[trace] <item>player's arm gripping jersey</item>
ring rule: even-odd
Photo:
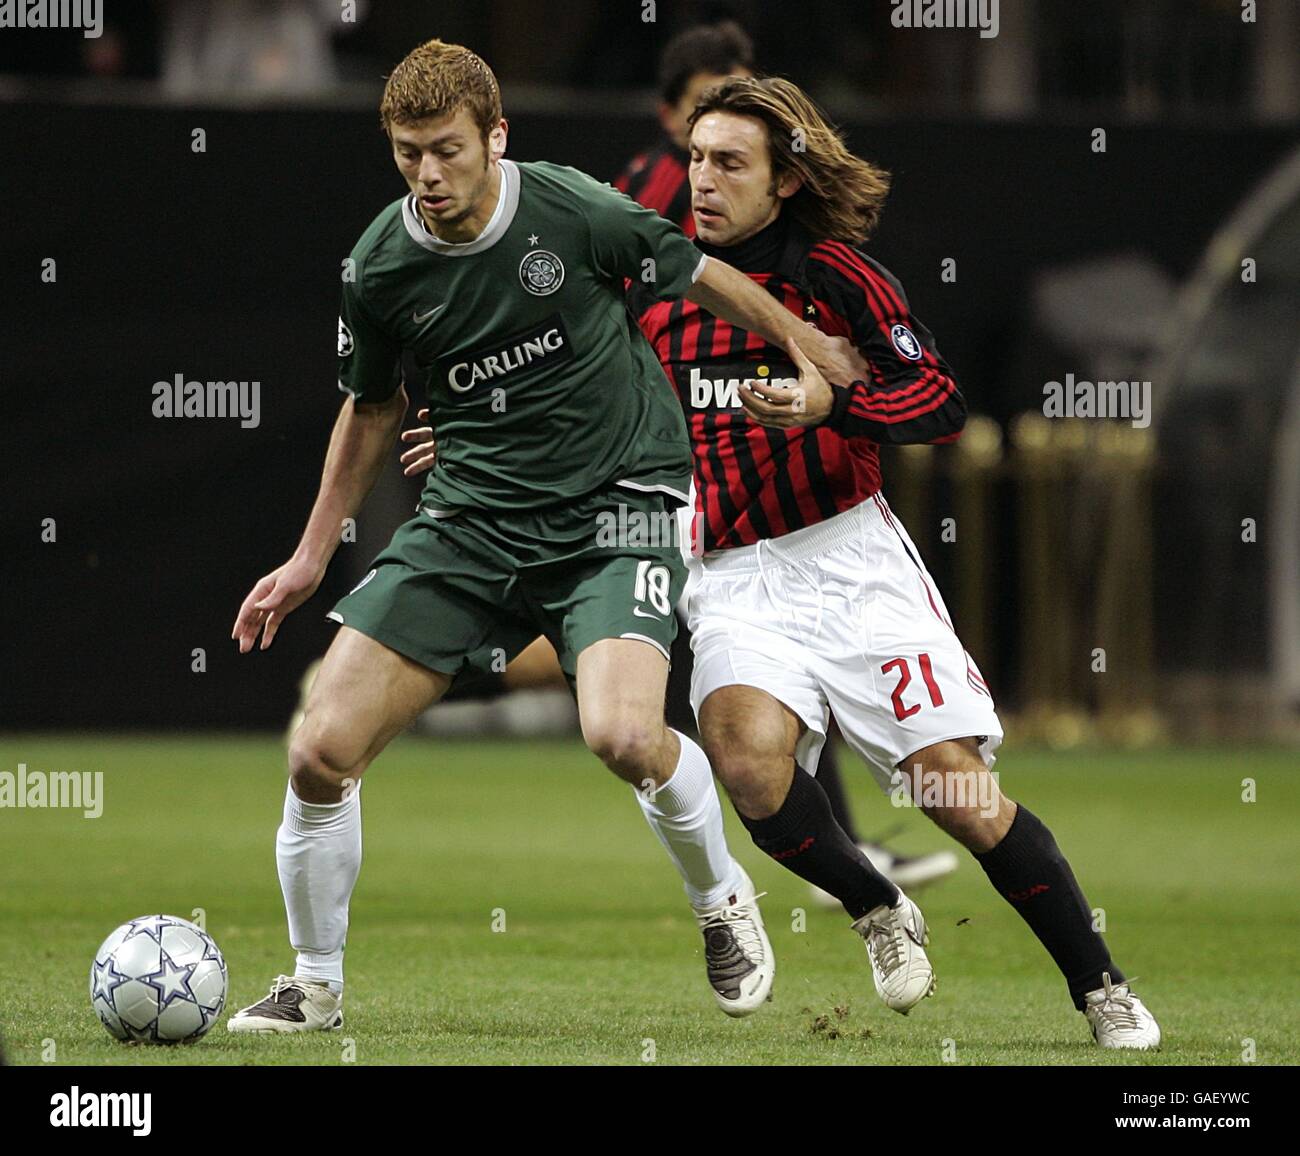
[[[930,331],[913,317],[900,282],[875,261],[842,242],[820,241],[808,252],[807,273],[813,288],[851,328],[849,338],[869,361],[870,378],[847,386],[832,386],[835,401],[825,424],[847,437],[866,437],[885,444],[912,444],[956,441],[964,425],[967,409],[950,369],[940,356]]]
[[[377,217],[352,252],[356,280],[344,284],[339,333],[339,385],[361,403],[386,400],[398,386],[400,352],[409,350],[427,397],[438,446],[437,460],[421,502],[428,510],[537,508],[571,500],[613,484],[685,500],[691,466],[684,424],[655,357],[623,305],[625,278],[644,285],[659,299],[681,297],[691,288],[704,259],[675,226],[613,189],[575,170],[554,164],[502,162],[498,209],[478,239],[451,246],[428,233],[411,196],[392,204]]]
[[[900,287],[881,266],[842,245],[817,262],[811,258],[825,246],[784,215],[749,239],[715,252],[697,240],[697,246],[747,273],[788,309],[828,334],[849,339],[872,359],[871,379],[850,389],[836,389],[834,411],[818,424],[779,430],[763,426],[749,418],[739,397],[742,383],[766,381],[793,386],[799,373],[786,352],[712,316],[689,300],[658,301],[636,284],[629,289],[629,306],[668,374],[685,415],[693,444],[700,547],[707,552],[777,538],[853,508],[881,489],[877,442],[905,443],[955,439],[961,429],[966,409],[947,366],[938,355],[929,332],[910,316]],[[859,394],[866,405],[894,405],[881,418],[848,405]],[[904,351],[923,354],[916,362],[895,346],[895,336]],[[881,391],[899,396],[876,400]]]

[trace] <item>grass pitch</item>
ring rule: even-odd
[[[231,970],[226,1014],[264,995],[273,976],[292,968],[274,862],[274,837],[284,795],[283,751],[277,739],[0,736],[0,771],[103,771],[104,813],[98,820],[61,810],[0,810],[0,1031],[9,1062],[88,1064],[573,1064],[1241,1064],[1252,1044],[1257,1064],[1300,1061],[1297,822],[1300,788],[1293,751],[1059,752],[1008,749],[997,764],[1005,792],[1029,805],[1054,830],[1093,905],[1104,909],[1110,949],[1161,1022],[1166,1042],[1158,1055],[1101,1053],[1047,955],[965,852],[956,875],[917,894],[930,926],[938,991],[904,1019],[877,1002],[862,944],[843,915],[811,909],[804,884],[756,852],[725,801],[731,845],[758,885],[778,964],[773,1003],[750,1019],[731,1021],[716,1009],[704,978],[700,940],[674,872],[625,788],[574,740],[519,743],[400,740],[368,771],[363,797],[365,860],[352,905],[344,1031],[294,1038],[229,1036],[222,1021],[202,1042],[177,1048],[125,1046],[109,1038],[89,1007],[86,978],[94,948],[120,921],[160,911],[188,918],[200,906]],[[894,810],[849,757],[843,760],[860,824],[867,833],[903,824],[894,844],[908,852],[950,845],[916,810]],[[1244,778],[1256,780],[1258,802],[1241,801]]]

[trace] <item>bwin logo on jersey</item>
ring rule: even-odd
[[[923,349],[919,341],[908,327],[900,323],[893,326],[891,330],[891,338],[895,348],[901,356],[910,361],[919,361],[923,355]]]
[[[755,372],[755,363],[750,362],[723,366],[709,366],[712,376],[704,375],[697,366],[692,366],[686,383],[691,407],[695,409],[740,409],[742,404],[739,393],[740,385],[751,383],[772,385],[784,388],[792,388],[798,384],[798,377],[792,365],[769,368],[767,373]]]
[[[530,293],[539,296],[549,295],[559,289],[563,283],[565,272],[563,264],[558,256],[547,250],[537,249],[526,254],[519,267],[519,275],[522,286]]]

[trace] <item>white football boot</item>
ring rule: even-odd
[[[853,929],[864,938],[871,965],[875,988],[884,1003],[893,1010],[905,1014],[935,990],[935,977],[924,948],[929,938],[924,919],[918,907],[902,893],[894,908],[882,905],[870,911],[852,924]]]
[[[959,858],[952,850],[945,850],[913,856],[897,855],[881,844],[861,843],[857,845],[879,872],[903,891],[912,891],[956,871]],[[839,900],[819,887],[810,884],[811,899],[814,906],[828,910],[843,910]]]
[[[756,1011],[770,997],[775,971],[775,958],[763,924],[757,901],[764,893],[756,894],[750,877],[740,868],[743,883],[738,893],[730,896],[727,903],[713,910],[695,909],[697,921],[704,938],[708,979],[718,1004],[728,1016],[741,1017]]]
[[[1153,1016],[1140,999],[1130,992],[1128,982],[1117,985],[1112,984],[1109,973],[1103,973],[1103,987],[1086,994],[1086,1005],[1084,1013],[1089,1022],[1096,1042],[1103,1048],[1157,1050],[1161,1041],[1161,1031]]]
[[[334,994],[325,983],[301,978],[281,975],[273,983],[268,997],[235,1013],[228,1021],[228,1031],[235,1033],[287,1033],[340,1029],[343,1023],[342,994]]]

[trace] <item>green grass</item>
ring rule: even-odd
[[[863,947],[842,916],[808,908],[805,931],[792,930],[792,909],[807,906],[804,884],[757,853],[725,803],[732,846],[758,884],[778,963],[774,1002],[755,1016],[734,1022],[716,1010],[703,976],[699,939],[675,874],[624,788],[574,741],[454,743],[403,738],[369,772],[364,795],[365,862],[352,904],[345,1031],[302,1038],[230,1036],[222,1024],[196,1045],[173,1049],[121,1046],[105,1033],[88,1005],[87,970],[97,943],[124,919],[157,911],[185,916],[200,907],[231,968],[228,1011],[259,999],[276,973],[292,969],[272,848],[283,797],[283,753],[275,739],[0,736],[0,770],[103,771],[106,809],[98,820],[61,810],[0,810],[0,1030],[10,1062],[39,1063],[52,1039],[56,1062],[73,1064],[338,1063],[352,1040],[357,1063],[641,1063],[651,1041],[658,1064],[936,1064],[951,1039],[958,1064],[1239,1064],[1245,1038],[1254,1039],[1260,1064],[1297,1063],[1300,997],[1295,833],[1300,787],[1293,751],[1053,752],[1010,749],[999,762],[1002,785],[1052,826],[1094,906],[1105,908],[1110,948],[1162,1023],[1166,1047],[1156,1056],[1101,1054],[1046,954],[966,855],[956,876],[918,895],[931,927],[938,991],[906,1019],[884,1009],[874,994]],[[897,846],[914,851],[948,844],[916,811],[892,809],[846,756],[857,813],[866,832],[903,824]],[[1259,802],[1240,802],[1242,778],[1257,780]],[[497,908],[505,910],[506,932],[491,930]]]

